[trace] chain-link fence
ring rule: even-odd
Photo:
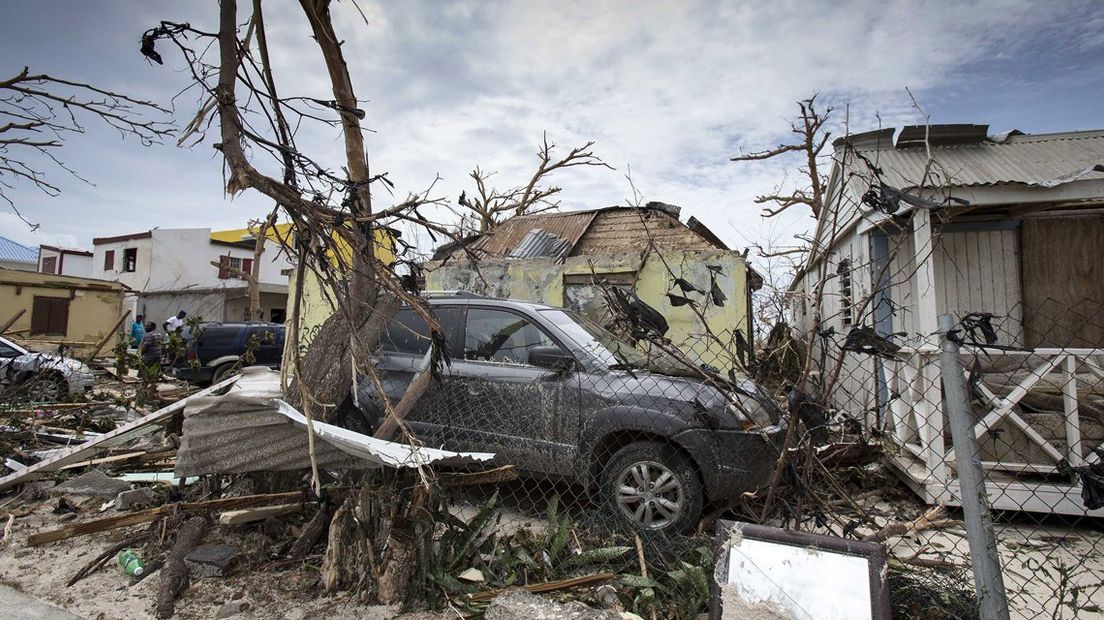
[[[990,506],[1011,617],[1087,618],[1103,612],[1100,603],[1104,581],[1104,546],[1100,447],[1104,441],[1104,352],[1089,341],[1104,328],[1104,308],[1098,300],[1065,305],[1051,299],[1030,309],[1018,304],[998,317],[982,312],[961,314],[950,338],[960,345],[960,371],[966,375],[970,401],[968,422],[977,441],[986,490],[983,504]],[[892,337],[859,327],[840,334],[822,332],[818,337],[829,369],[836,363],[844,369],[834,389],[824,397],[829,421],[849,417],[863,420],[867,435],[880,441],[891,476],[908,487],[924,504],[937,508],[918,518],[899,515],[906,528],[886,540],[892,557],[907,566],[925,566],[949,587],[972,595],[971,556],[985,551],[970,548],[964,529],[957,523],[966,490],[960,489],[959,458],[953,449],[947,401],[937,338],[919,339],[915,346],[900,347]],[[874,517],[886,508],[870,504],[867,517]],[[1024,316],[1031,316],[1030,329],[1025,329]]]

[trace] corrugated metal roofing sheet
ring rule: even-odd
[[[1104,131],[1087,131],[1059,134],[1010,136],[1004,143],[988,141],[970,145],[936,146],[932,148],[934,164],[930,172],[931,177],[923,184],[930,187],[948,185],[963,187],[1008,184],[1018,184],[1050,187],[1081,178],[1104,179],[1104,172],[1092,170],[1094,166],[1104,165]],[[923,147],[871,149],[859,147],[860,151],[883,171],[886,184],[903,189],[921,186],[928,155]]]
[[[38,259],[38,250],[23,245],[4,237],[0,237],[0,260],[12,262],[19,262],[37,265]]]
[[[596,216],[599,210],[581,211],[530,215],[512,218],[501,223],[490,233],[482,237],[471,245],[470,249],[480,254],[516,258],[544,257],[557,259],[566,257]]]

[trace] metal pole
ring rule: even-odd
[[[981,462],[979,446],[974,432],[971,405],[958,345],[947,337],[948,332],[954,328],[955,320],[950,314],[938,316],[938,325],[942,343],[941,372],[945,404],[949,418],[964,517],[971,557],[971,561],[981,620],[1007,620],[1009,616],[1008,604]]]

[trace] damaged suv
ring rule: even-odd
[[[724,500],[763,486],[771,475],[783,433],[769,399],[761,397],[753,383],[747,381],[728,396],[703,380],[665,375],[646,370],[644,355],[603,328],[568,310],[527,302],[457,294],[429,298],[445,334],[451,361],[405,419],[411,429],[426,445],[453,450],[495,452],[498,464],[513,464],[522,475],[573,481],[597,492],[601,503],[639,529],[681,531],[695,525],[706,503]],[[400,309],[382,339],[376,366],[389,400],[399,399],[427,358],[430,342],[426,323],[408,306]],[[357,383],[357,405],[372,426],[383,419],[382,404],[372,382],[361,376]]]

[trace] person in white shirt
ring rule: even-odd
[[[179,329],[184,326],[184,319],[187,314],[183,309],[174,316],[169,318],[164,324],[165,332],[170,333]]]

